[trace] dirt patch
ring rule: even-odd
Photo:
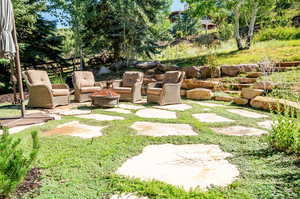
[[[6,94],[0,95],[0,103],[4,103],[9,102],[7,103],[12,103],[14,98],[13,94],[12,93],[10,94]],[[27,99],[29,96],[27,92],[25,92],[24,95],[25,95],[25,99]],[[16,95],[19,96],[19,94]]]
[[[21,184],[17,186],[17,189],[15,194],[17,198],[22,198],[23,195],[27,193],[32,192],[40,187],[41,187],[41,169],[37,168],[32,168],[34,169],[29,170],[27,174],[27,175],[24,180]]]

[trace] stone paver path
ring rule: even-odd
[[[61,135],[66,135],[78,137],[85,139],[93,138],[94,137],[98,137],[103,135],[101,131],[104,127],[91,126],[83,124],[81,124],[77,121],[73,121],[59,126],[56,128],[52,130],[47,131],[43,133],[44,136]]]
[[[130,114],[131,112],[132,111],[120,108],[112,108],[108,109],[103,109],[104,111],[113,112],[125,114]]]
[[[45,124],[46,123],[42,123],[38,124],[34,124],[32,125],[20,126],[14,127],[9,129],[9,134],[15,134],[25,130],[29,128],[37,126],[41,126]],[[0,134],[4,133],[3,132],[3,130],[0,130]]]
[[[100,121],[107,121],[118,120],[122,120],[125,118],[117,116],[112,116],[101,114],[90,114],[88,115],[83,115],[77,116],[77,117],[85,119],[92,119]]]
[[[240,126],[230,126],[232,127],[215,128],[211,128],[217,133],[226,135],[239,136],[259,136],[265,134],[269,133],[268,132],[260,129],[250,127]]]
[[[203,108],[202,110],[206,112],[213,111],[209,108]]]
[[[228,111],[232,113],[237,114],[244,117],[259,119],[260,118],[267,118],[268,116],[263,114],[257,113],[250,111],[238,109],[229,109],[226,111]]]
[[[202,106],[213,107],[225,107],[225,106],[221,104],[217,104],[205,102],[195,102],[198,104]]]
[[[268,120],[261,122],[257,122],[257,125],[262,128],[264,128],[269,130],[273,129],[272,128],[273,121],[269,120]]]
[[[118,195],[114,195],[111,197],[109,198],[112,199],[150,199],[147,197],[141,197],[134,195],[136,194],[128,193],[123,193],[125,194]]]
[[[183,111],[187,110],[192,109],[192,106],[185,104],[174,104],[176,105],[172,105],[158,106],[153,106],[153,108],[164,109],[164,110],[177,111]]]
[[[151,118],[168,119],[177,119],[176,112],[174,112],[163,110],[151,108],[146,108],[148,109],[143,109],[136,112],[136,115],[143,118]]]
[[[220,186],[225,186],[231,184],[238,177],[239,173],[238,169],[233,165],[228,162],[225,158],[233,156],[231,154],[224,152],[216,145],[205,145],[201,144],[181,145],[166,144],[162,145],[152,145],[145,147],[142,153],[128,160],[117,170],[117,174],[123,175],[128,177],[139,178],[142,180],[157,180],[176,186],[182,187],[187,191],[194,188],[199,187],[204,190],[208,189],[211,185]]]
[[[127,109],[134,110],[139,110],[145,108],[145,107],[138,105],[123,104],[119,104],[119,108]]]
[[[200,114],[193,114],[193,117],[200,121],[200,122],[211,123],[215,123],[230,122],[234,122],[233,120],[226,118],[225,118],[214,113],[202,113]]]
[[[85,109],[79,110],[81,109],[73,109],[69,110],[59,109],[55,109],[50,111],[49,112],[53,114],[57,114],[65,116],[72,116],[81,115],[90,114],[91,112],[91,110]]]
[[[152,136],[156,137],[169,136],[194,136],[199,135],[195,132],[194,132],[191,126],[187,124],[170,124],[162,123],[142,122],[136,122],[130,127],[137,131],[137,135]]]

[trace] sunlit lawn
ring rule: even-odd
[[[236,45],[234,41],[230,41],[223,43],[217,48],[212,50],[192,44],[181,43],[181,44],[175,46],[169,47],[162,51],[162,53],[154,58],[156,60],[160,60],[166,63],[176,64],[180,66],[184,66],[203,65],[207,64],[207,56],[211,53],[215,53],[215,57],[214,64],[221,65],[236,64],[255,63],[265,61],[277,62],[282,61],[300,61],[300,40],[282,41],[273,41],[259,42],[254,43],[250,50],[237,51]]]

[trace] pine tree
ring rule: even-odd
[[[36,159],[39,148],[39,143],[38,141],[37,132],[32,132],[32,136],[33,142],[32,150],[28,158],[25,156],[23,150],[19,147],[21,140],[19,139],[15,140],[11,137],[10,137],[8,132],[9,131],[5,130],[0,139],[0,197],[7,197],[13,192],[14,192],[17,186],[23,179],[26,175],[30,167],[35,159]]]
[[[133,55],[142,54],[150,56],[158,52],[159,47],[157,43],[163,36],[164,32],[159,31],[153,26],[159,22],[159,17],[165,10],[169,8],[170,2],[169,0],[142,0],[144,1],[136,0],[105,0],[99,1],[95,0],[91,0],[88,5],[84,25],[84,29],[83,33],[84,37],[83,41],[86,47],[96,54],[104,50],[106,50],[112,53],[115,60],[119,60],[128,57],[128,51]]]

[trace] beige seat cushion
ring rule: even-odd
[[[113,89],[113,91],[119,94],[126,94],[131,93],[132,89],[133,88],[123,87],[117,87]]]
[[[47,85],[51,90],[52,86],[50,80],[46,71],[34,70],[28,70],[26,73],[28,78],[28,82],[29,80],[30,84],[35,85]]]
[[[82,87],[80,90],[81,93],[91,93],[96,92],[102,90],[102,88],[100,87]]]
[[[171,83],[175,84],[173,83],[178,83],[180,79],[182,72],[178,71],[170,71],[166,73],[165,74],[165,78],[163,83]]]
[[[78,71],[74,72],[74,82],[78,88],[87,87],[94,87],[95,85],[95,79],[93,73],[89,71]]]
[[[139,72],[125,72],[123,76],[123,80],[122,85],[124,87],[133,87],[136,82],[138,81],[142,81],[142,74]]]
[[[162,88],[152,88],[147,90],[147,94],[154,95],[160,95],[162,91]]]
[[[68,89],[52,89],[53,96],[66,96],[70,94],[68,93],[70,93]]]

